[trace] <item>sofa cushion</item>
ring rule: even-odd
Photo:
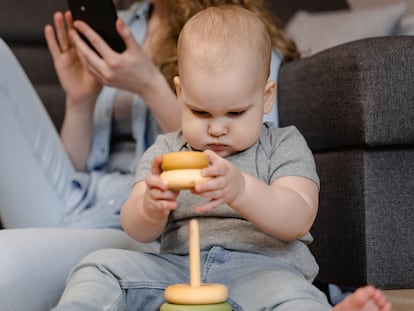
[[[53,13],[57,10],[67,10],[67,4],[66,0],[54,1],[41,1],[41,2],[30,0],[20,0],[18,1],[0,1],[0,12],[4,13],[0,19],[0,36],[7,42],[17,43],[18,42],[26,44],[44,42],[43,27],[48,23],[53,23]]]
[[[11,44],[11,49],[14,54],[19,61],[21,65],[33,83],[59,83],[53,64],[53,60],[50,54],[48,49],[43,45],[39,44],[29,44],[31,45],[23,44]]]
[[[365,39],[351,42],[323,51],[311,57],[298,60],[282,66],[279,78],[278,94],[280,126],[296,125],[303,134],[313,150],[319,150],[337,148],[348,148],[352,146],[365,146],[376,147],[390,145],[414,145],[414,139],[414,87],[414,65],[412,61],[414,57],[414,36],[394,36]]]
[[[324,282],[354,287],[369,284],[388,289],[403,288],[414,288],[414,210],[412,201],[414,190],[414,147],[404,150],[395,149],[373,150],[369,151],[356,149],[339,152],[324,152],[315,154],[316,163],[321,182],[320,202],[318,216],[311,231],[315,240],[310,246],[320,266],[320,272],[318,279]]]
[[[0,20],[0,36],[5,41],[9,43],[17,43],[30,44],[34,43],[45,42],[43,31],[44,26],[47,24],[53,23],[53,14],[57,11],[64,11],[68,10],[68,4],[67,0],[44,0],[40,1],[26,0],[19,0],[17,1],[0,1],[0,11],[2,13]],[[130,6],[135,1],[131,0],[115,0],[114,2],[117,8],[124,9]]]

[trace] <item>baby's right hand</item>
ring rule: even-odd
[[[155,218],[163,218],[168,217],[169,213],[173,210],[177,208],[176,200],[180,192],[168,189],[168,185],[159,177],[162,171],[161,166],[162,159],[162,155],[155,157],[152,163],[152,174],[147,177],[145,181],[147,187],[145,192],[144,199],[144,209],[148,216]]]

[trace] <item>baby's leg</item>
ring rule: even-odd
[[[275,310],[286,311],[290,310],[299,311],[328,311],[332,309],[325,295],[314,286],[305,278],[301,272],[296,269],[269,256],[230,251],[218,247],[214,247],[207,253],[202,251],[202,274],[205,278],[204,283],[221,283],[227,286],[229,290],[229,300],[234,310]]]
[[[64,293],[54,311],[61,310],[69,311],[88,310],[135,310],[158,311],[161,305],[165,302],[164,291],[169,284],[188,283],[188,256],[165,254],[161,255],[123,250],[105,249],[87,255],[70,273]]]
[[[73,166],[68,158],[55,128],[38,96],[22,68],[6,44],[0,38],[0,148],[1,152],[0,169],[1,174],[0,183],[0,216],[4,227],[9,228],[42,226],[55,226],[60,223],[64,214],[64,206],[71,192],[71,184],[70,179],[74,173]]]
[[[335,311],[391,311],[391,305],[380,290],[375,288],[371,286],[366,286],[361,288],[360,288],[350,295],[348,296],[341,302],[332,309]]]

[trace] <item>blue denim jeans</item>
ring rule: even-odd
[[[84,256],[93,251],[104,248],[117,248],[157,252],[160,244],[156,242],[146,244],[138,242],[119,229],[79,229],[57,228],[28,228],[26,229],[8,229],[0,230],[0,310],[19,311],[42,311],[49,310],[56,305],[65,287],[66,279],[71,270]]]
[[[158,310],[164,301],[163,293],[168,284],[189,283],[189,257],[185,255],[159,254],[143,253],[131,251],[107,249],[92,253],[86,257],[81,262],[71,273],[64,293],[58,305],[54,310],[138,310],[152,311]],[[220,283],[226,285],[229,290],[229,302],[234,310],[265,310],[320,311],[332,309],[324,295],[315,287],[298,271],[286,264],[267,256],[230,251],[219,247],[214,247],[201,253],[201,279],[203,283]]]

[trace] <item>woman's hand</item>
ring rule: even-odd
[[[196,207],[196,212],[205,212],[215,208],[223,204],[227,204],[231,207],[234,202],[236,202],[240,195],[244,191],[245,185],[245,181],[243,173],[234,165],[232,163],[221,157],[211,150],[207,150],[203,152],[208,155],[211,164],[209,167],[202,169],[202,175],[208,177],[213,177],[212,179],[203,183],[196,185],[192,192],[210,200],[206,203]]]
[[[103,38],[84,22],[79,20],[73,23],[74,28],[70,32],[71,38],[78,48],[78,54],[86,68],[103,84],[127,90],[141,95],[149,89],[150,84],[154,81],[154,77],[161,74],[150,58],[137,43],[129,27],[119,18],[116,23],[116,28],[121,37],[124,41],[127,49],[121,53],[116,52],[105,42]],[[84,35],[94,47],[99,54],[95,53],[81,38],[75,29]]]
[[[119,34],[125,43],[126,49],[121,53],[112,50],[106,42],[90,27],[85,23],[81,21],[74,21],[73,24],[74,29],[70,29],[70,38],[77,48],[77,54],[85,68],[102,84],[122,89],[139,95],[144,101],[151,111],[163,131],[166,132],[177,130],[180,125],[180,118],[177,97],[162,74],[149,56],[136,41],[129,27],[119,18],[116,22],[116,28]],[[89,47],[79,35],[76,30],[83,34],[94,47],[98,54]]]
[[[90,104],[92,109],[96,99],[102,87],[100,81],[94,77],[82,63],[77,52],[76,46],[69,36],[69,32],[73,29],[73,24],[71,12],[62,13],[57,11],[54,15],[54,29],[52,25],[46,25],[44,31],[49,50],[52,56],[57,74],[61,84],[69,99],[69,102],[76,103],[82,103],[86,102]]]

